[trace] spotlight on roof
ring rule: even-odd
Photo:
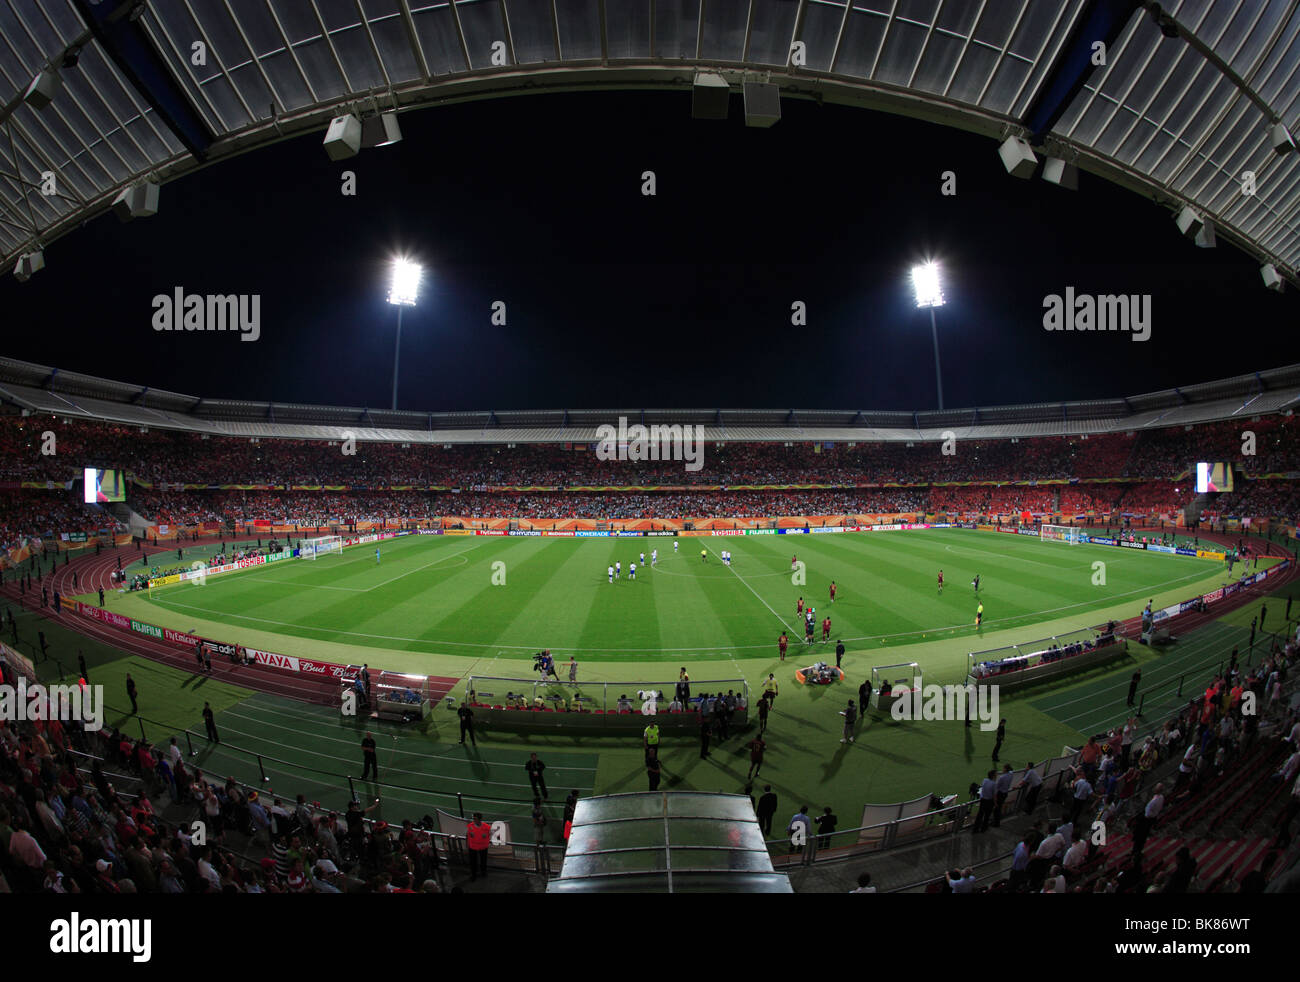
[[[388,303],[403,306],[416,304],[422,272],[421,265],[405,259],[400,258],[393,261]]]
[[[1175,220],[1180,232],[1189,239],[1196,239],[1201,233],[1205,224],[1203,216],[1196,210],[1189,206],[1184,206],[1177,215]]]
[[[35,110],[44,110],[53,100],[62,86],[62,80],[55,70],[47,69],[37,74],[33,79],[24,93],[23,100]]]
[[[1205,221],[1203,227],[1196,235],[1194,240],[1197,247],[1204,248],[1215,248],[1217,243],[1214,224],[1209,221]]]
[[[1076,166],[1056,157],[1047,157],[1044,162],[1042,176],[1045,181],[1070,190],[1078,190],[1078,170]]]
[[[743,91],[745,120],[746,126],[768,128],[781,119],[781,108],[779,86],[770,83],[745,82],[742,87]]]
[[[402,140],[402,135],[396,112],[389,112],[368,117],[362,121],[362,131],[361,148],[367,148],[385,146],[394,144]]]
[[[1038,160],[1028,143],[1022,138],[1015,136],[1010,136],[1002,143],[999,149],[999,154],[1008,173],[1017,178],[1028,179],[1032,177],[1037,166]]]
[[[1279,155],[1283,155],[1296,151],[1296,145],[1294,139],[1285,125],[1279,122],[1272,127],[1271,138],[1274,151]]]
[[[335,161],[345,159],[356,155],[361,147],[362,133],[362,123],[355,115],[344,115],[332,119],[324,138],[323,145],[330,159]]]
[[[720,74],[706,72],[697,72],[694,78],[692,96],[692,118],[703,119],[725,120],[728,115],[730,92],[729,84]]]
[[[1275,266],[1271,263],[1262,265],[1260,272],[1265,285],[1269,289],[1279,293],[1284,293],[1285,281]]]
[[[79,47],[72,47],[67,50],[64,56],[61,64],[63,68],[74,68],[78,63],[81,50]]]
[[[115,199],[112,206],[113,211],[120,221],[125,222],[137,217],[149,217],[157,214],[159,199],[159,185],[151,182],[146,182],[122,190]]]
[[[34,273],[44,268],[45,264],[42,251],[38,250],[31,253],[27,253],[20,256],[13,270],[15,278],[20,282],[27,282]]]
[[[943,306],[945,301],[942,291],[940,269],[937,263],[931,262],[913,267],[911,272],[916,299],[917,308],[930,308]]]

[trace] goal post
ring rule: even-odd
[[[1042,524],[1039,531],[1040,541],[1054,541],[1077,545],[1085,541],[1083,528],[1074,526],[1065,526]]]
[[[340,536],[325,536],[302,540],[298,555],[300,559],[313,560],[321,556],[333,553],[341,553],[344,539]]]

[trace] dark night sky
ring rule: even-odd
[[[162,187],[160,215],[123,225],[107,214],[46,248],[47,268],[26,284],[0,278],[4,355],[203,396],[386,407],[390,396],[395,309],[386,304],[385,258],[404,250],[427,264],[420,304],[403,318],[401,406],[410,409],[705,407],[925,409],[935,403],[929,320],[911,301],[908,269],[928,254],[944,263],[949,304],[938,312],[946,401],[952,407],[1127,395],[1288,364],[1300,299],[1264,290],[1256,262],[1227,243],[1202,251],[1180,237],[1168,211],[1085,173],[1079,193],[1006,175],[992,140],[892,116],[787,99],[782,121],[768,131],[744,127],[739,96],[726,123],[691,121],[687,93],[522,96],[402,114],[404,142],[332,164],[314,134],[225,161]],[[1153,294],[1153,339],[1135,344],[1127,334],[1051,334],[1042,329],[1043,298],[1070,285],[1080,292]],[[251,344],[223,334],[156,333],[150,298],[179,286],[188,292],[262,294],[261,340]],[[809,326],[790,327],[790,304],[807,302]],[[640,196],[640,173],[657,172],[658,197]],[[940,173],[958,173],[957,197],[940,196]],[[358,196],[339,194],[341,172],[358,173]],[[492,301],[508,304],[508,326],[489,325]]]

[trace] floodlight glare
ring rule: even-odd
[[[941,288],[939,267],[932,262],[914,267],[912,271],[912,276],[918,308],[922,308],[943,306],[945,302]]]
[[[403,259],[394,260],[388,301],[390,304],[415,306],[422,272],[421,267],[417,264]]]

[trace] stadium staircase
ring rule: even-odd
[[[125,525],[133,536],[143,536],[145,532],[153,523],[140,515],[121,501],[110,505],[107,510],[110,515]]]
[[[1260,739],[1220,774],[1212,777],[1190,792],[1183,792],[1169,803],[1145,845],[1142,855],[1143,874],[1148,879],[1174,869],[1176,852],[1186,844],[1197,863],[1197,892],[1231,892],[1246,875],[1266,865],[1270,869],[1286,869],[1293,860],[1279,864],[1277,826],[1291,785],[1273,778],[1288,753],[1285,743],[1270,735]],[[1100,874],[1113,875],[1133,858],[1133,838],[1131,832],[1112,837],[1081,869],[1077,881],[1089,886]]]
[[[1189,527],[1199,520],[1200,516],[1206,507],[1210,502],[1210,495],[1207,493],[1201,493],[1188,505],[1184,509],[1184,526]]]

